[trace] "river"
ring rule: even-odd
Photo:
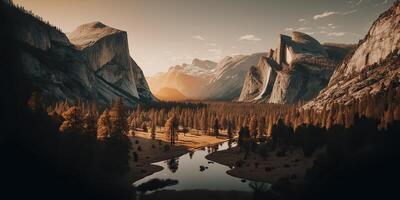
[[[224,150],[236,146],[236,142],[230,143],[227,141],[222,143],[212,146],[194,150],[179,157],[158,162],[152,164],[163,167],[163,170],[143,178],[133,183],[133,185],[138,186],[153,179],[168,179],[177,180],[176,184],[151,191],[152,192],[163,189],[178,190],[185,190],[202,189],[207,190],[230,191],[234,190],[239,191],[244,191],[249,192],[253,191],[249,183],[260,185],[260,184],[269,189],[270,184],[266,183],[255,182],[230,176],[225,172],[231,169],[226,166],[207,160],[205,157],[212,152]]]

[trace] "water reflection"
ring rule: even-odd
[[[192,152],[189,152],[189,156],[191,160],[192,159],[195,152],[194,151],[190,151]]]
[[[254,191],[249,185],[249,181],[241,182],[241,179],[230,176],[226,172],[231,168],[211,161],[205,158],[209,153],[228,149],[229,147],[234,147],[238,144],[233,139],[230,143],[226,142],[216,145],[200,149],[197,149],[193,151],[174,159],[169,159],[164,161],[153,163],[154,164],[163,167],[164,169],[135,182],[134,185],[138,186],[139,185],[147,182],[152,179],[170,179],[180,181],[176,184],[162,189],[179,190],[209,190],[230,191],[234,190],[239,191],[253,192]],[[264,188],[256,184],[252,185],[257,192],[261,188]]]
[[[169,170],[173,173],[174,173],[178,170],[179,164],[179,157],[177,158],[173,158],[167,161],[167,165]]]
[[[137,190],[142,193],[146,193],[148,191],[153,191],[159,189],[161,189],[165,187],[174,185],[178,184],[178,180],[168,179],[159,179],[155,178],[141,184],[137,187]]]

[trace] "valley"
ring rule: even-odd
[[[389,183],[399,179],[400,111],[400,2],[396,0],[382,1],[310,2],[306,0],[300,5],[293,6],[291,0],[266,2],[195,1],[162,3],[158,1],[121,1],[110,6],[110,2],[76,2],[64,5],[66,18],[56,11],[60,5],[19,0],[0,0],[0,24],[5,27],[0,33],[0,60],[4,69],[0,85],[3,91],[2,104],[3,130],[0,136],[0,144],[4,166],[5,195],[16,199],[39,198],[46,199],[113,199],[117,200],[152,199],[271,199],[275,200],[298,199],[385,199],[397,193],[397,184]],[[283,4],[289,12],[281,14]],[[233,19],[231,24],[226,24],[227,16]],[[27,187],[22,181],[31,181]]]

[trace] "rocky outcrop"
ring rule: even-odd
[[[335,103],[348,104],[352,103],[354,99],[358,99],[368,94],[374,95],[387,90],[389,85],[398,85],[400,78],[400,62],[399,58],[400,50],[400,3],[397,1],[392,7],[382,14],[379,17],[373,24],[364,39],[360,41],[356,49],[335,71],[330,80],[328,85],[315,99],[304,106],[306,108],[310,108],[321,109],[324,104],[329,103]]]
[[[206,87],[207,91],[205,90],[206,98],[212,100],[234,100],[238,98],[242,89],[246,75],[249,70],[251,66],[255,66],[263,55],[265,56],[265,53],[257,53],[249,55],[244,55],[228,56],[223,59],[217,64],[216,71],[214,76]]]
[[[261,58],[256,66],[252,67],[247,75],[238,101],[254,102],[287,103],[294,103],[300,101],[306,101],[311,99],[317,95],[327,84],[335,68],[338,64],[350,50],[352,46],[346,45],[333,45],[335,44],[321,45],[317,40],[306,34],[298,32],[293,32],[292,37],[284,35],[280,35],[276,49],[269,52],[267,56]]]
[[[7,6],[1,6],[0,11],[8,17],[4,20],[8,20],[13,23],[12,31],[15,35],[16,41],[16,46],[20,52],[19,61],[23,68],[24,72],[29,79],[34,89],[40,91],[43,95],[48,103],[66,100],[73,102],[77,100],[82,100],[95,101],[104,106],[121,96],[127,105],[133,105],[137,103],[151,101],[154,99],[149,90],[147,84],[141,71],[134,61],[130,58],[125,36],[122,31],[117,31],[120,33],[110,34],[109,32],[97,31],[92,32],[85,29],[89,27],[97,29],[101,26],[106,27],[100,23],[94,23],[85,26],[80,36],[76,32],[71,40],[76,43],[72,44],[65,34],[55,27],[43,22],[39,17],[36,17],[25,11],[10,4]],[[77,42],[79,37],[81,43]],[[108,33],[103,35],[100,33]]]
[[[158,93],[160,89],[165,88],[172,88],[177,90],[187,97],[193,99],[203,99],[206,86],[215,73],[215,68],[217,63],[207,60],[194,59],[191,64],[184,63],[181,65],[177,65],[169,68],[168,72],[164,73],[160,73],[148,78],[149,84],[151,89],[154,93]]]
[[[104,80],[125,91],[134,97],[149,100],[153,98],[150,92],[142,72],[140,69],[130,56],[128,46],[127,33],[124,31],[109,27],[99,22],[94,22],[79,26],[79,27],[68,35],[69,38],[72,44],[83,53],[98,76],[102,77]],[[138,89],[140,89],[140,94],[138,90]]]

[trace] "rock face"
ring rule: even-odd
[[[246,78],[238,101],[253,102],[288,103],[292,103],[309,100],[316,96],[327,84],[335,68],[338,64],[352,47],[351,45],[337,45],[333,44],[321,45],[317,40],[306,34],[298,32],[293,32],[292,37],[284,35],[280,35],[276,49],[270,51],[267,55],[262,57],[256,66],[251,67]]]
[[[202,99],[204,96],[203,92],[206,86],[215,73],[215,68],[217,63],[207,60],[194,59],[191,64],[184,63],[181,65],[177,65],[172,67],[165,73],[160,73],[148,78],[150,87],[154,93],[158,93],[160,89],[165,88],[172,88],[177,90],[185,96],[189,98],[196,99]]]
[[[207,99],[214,100],[234,100],[238,98],[242,89],[246,75],[251,66],[255,66],[260,59],[266,53],[257,53],[249,55],[242,55],[230,56],[226,57],[217,63],[216,72],[214,76],[206,87],[208,91],[205,91]]]
[[[390,83],[398,84],[400,79],[400,62],[399,58],[400,38],[400,3],[397,1],[391,8],[379,16],[379,18],[375,21],[364,39],[360,41],[354,53],[345,60],[335,71],[331,78],[327,87],[312,101],[305,105],[306,108],[310,108],[321,109],[323,104],[331,102],[338,103],[349,104],[355,99],[360,98],[367,94],[375,94],[387,90]]]
[[[99,22],[94,22],[79,26],[79,27],[68,35],[70,42],[83,53],[89,62],[91,67],[95,72],[99,76],[106,81],[123,90],[135,97],[150,100],[152,97],[142,72],[138,66],[130,56],[128,46],[127,33],[124,31],[109,27]]]
[[[20,62],[26,75],[30,80],[34,88],[42,93],[48,103],[64,100],[75,101],[79,99],[84,100],[94,101],[104,105],[110,103],[118,97],[122,97],[127,105],[133,105],[139,102],[145,102],[155,100],[148,87],[141,70],[129,55],[126,33],[106,26],[98,22],[82,25],[70,35],[70,39],[57,28],[43,22],[39,19],[11,5],[7,6],[1,6],[0,11],[6,13],[8,20],[12,21],[14,25],[12,32],[17,34],[15,36],[20,53]]]
[[[156,93],[162,88],[165,87],[177,89],[187,97],[191,99],[224,100],[233,100],[238,98],[240,94],[246,74],[250,67],[256,65],[258,61],[264,53],[258,53],[250,55],[244,55],[228,56],[217,63],[206,60],[194,59],[191,64],[187,64],[177,65],[169,69],[167,73],[161,73],[149,78],[149,83],[152,90]]]

